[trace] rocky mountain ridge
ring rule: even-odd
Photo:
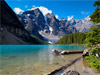
[[[78,32],[88,32],[91,27],[93,27],[93,22],[91,22],[89,16],[83,19],[79,20],[76,20],[73,16],[72,18],[68,20],[65,18],[64,17],[60,19],[57,19],[53,13],[48,13],[45,15],[43,15],[43,14],[40,10],[39,8],[34,8],[34,9],[26,11],[21,14],[18,14],[19,19],[24,25],[25,29],[29,32],[31,33],[29,34],[33,34],[35,35],[41,39],[41,38],[44,39],[42,38],[48,39],[48,41],[54,42],[55,39],[56,41],[60,39],[61,37],[66,35],[67,34]],[[53,39],[52,37],[57,37]]]
[[[6,2],[3,0],[1,0],[0,3],[0,11],[1,9],[0,14],[1,14],[0,17],[0,44],[43,44],[35,38],[31,37],[31,36],[29,32],[25,30],[24,26],[20,21],[16,15]]]

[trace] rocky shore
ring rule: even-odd
[[[79,72],[78,72],[74,70],[70,70],[61,74],[62,75],[80,75]]]
[[[91,49],[92,48],[88,48],[86,49],[81,51],[77,50],[79,51],[71,51],[63,50],[59,50],[53,49],[52,52],[58,55],[66,55],[71,54],[82,53],[82,56],[81,56],[70,62],[70,63],[63,66],[57,69],[56,69],[48,74],[46,75],[57,75],[57,73],[61,72],[63,72],[58,75],[82,75],[80,73],[75,70],[69,70],[65,72],[63,71],[74,64],[83,57],[91,55],[91,53],[89,52]]]
[[[46,75],[58,75],[55,73],[59,73],[57,72],[62,71],[62,74],[58,74],[61,75],[81,75],[76,71],[74,71],[70,70],[66,72],[63,73],[63,71],[69,67],[74,64],[84,56],[81,56],[73,60],[69,63],[65,65],[60,67],[61,68],[56,69]],[[61,55],[74,54],[79,53],[83,53],[83,51],[65,51],[57,50],[53,49],[52,51],[56,54]]]

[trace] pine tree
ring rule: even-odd
[[[86,42],[87,40],[87,44],[88,46],[92,46],[92,45],[100,43],[100,26],[98,25],[99,26],[94,26],[92,29],[92,31],[88,32]]]
[[[95,1],[94,6],[98,7],[96,9],[90,17],[92,22],[93,21],[95,23],[99,23],[100,21],[100,0],[96,0],[98,1]]]

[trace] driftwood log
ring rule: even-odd
[[[63,71],[73,64],[77,61],[81,59],[83,57],[81,56],[77,58],[76,59],[69,63],[64,66],[60,67],[61,68],[56,69],[48,74],[46,75],[54,75],[60,71]]]
[[[63,50],[65,51],[53,49],[52,51],[56,54],[64,55],[68,54],[72,54],[83,53],[83,50],[79,51],[81,50],[76,50],[72,51],[68,50]]]

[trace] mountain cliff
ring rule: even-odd
[[[28,32],[37,36],[38,37],[42,38],[42,39],[44,38],[48,40],[50,42],[55,42],[59,40],[59,39],[67,34],[78,32],[88,32],[91,27],[93,27],[93,22],[90,21],[90,17],[89,16],[83,19],[79,20],[77,20],[73,17],[68,20],[65,18],[64,17],[60,19],[57,19],[53,13],[48,13],[45,15],[43,15],[42,10],[41,12],[39,8],[33,8],[35,9],[31,9],[22,13],[23,14],[17,14],[19,18],[19,20],[23,23],[25,28]]]
[[[15,13],[13,11],[4,0],[1,0],[0,3],[0,15],[1,13],[0,17],[1,21],[0,19],[0,44],[42,44],[42,42],[38,41],[37,38],[33,38],[31,37],[29,32],[25,30],[24,26],[19,20]]]

